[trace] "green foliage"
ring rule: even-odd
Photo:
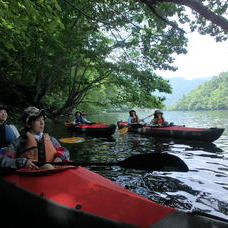
[[[210,81],[206,82],[200,86],[196,89],[192,91],[181,99],[176,104],[172,109],[175,110],[228,110],[228,72],[225,72],[216,77],[213,77]]]
[[[153,107],[162,107],[163,98],[155,95],[157,91],[170,93],[171,89],[167,81],[156,75],[154,71],[158,69],[174,70],[172,54],[186,53],[185,49],[187,42],[183,32],[164,23],[159,17],[152,15],[150,10],[139,2],[110,0],[112,1],[100,0],[83,1],[79,0],[36,0],[32,1],[18,0],[0,0],[0,73],[16,85],[28,86],[31,91],[29,100],[32,105],[49,106],[55,115],[71,112],[74,108],[102,109],[122,106]],[[187,21],[182,8],[168,3],[159,5],[155,8],[163,17],[170,18],[177,14],[183,22]]]
[[[201,15],[193,11],[193,13],[194,17],[190,20],[189,19],[191,31],[196,31],[197,29],[199,33],[204,35],[205,34],[210,34],[210,35],[215,37],[216,41],[221,42],[219,41],[227,40],[227,33],[228,31],[224,31],[219,27],[212,23],[208,21]],[[217,15],[220,15],[224,17],[224,19],[227,18],[227,13],[228,5],[226,0],[225,1],[217,0],[213,0],[209,1],[204,1],[203,3],[206,7]],[[227,19],[226,22],[227,24]]]

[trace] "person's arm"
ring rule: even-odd
[[[4,154],[4,156],[0,157],[0,168],[17,168],[16,163],[16,159],[12,158],[11,159],[8,155],[7,157],[7,154]]]
[[[25,167],[28,160],[29,159],[23,158],[16,158],[17,154],[17,151],[19,146],[21,142],[20,138],[19,138],[15,140],[8,146],[9,147],[4,148],[4,152],[5,153],[1,154],[0,161],[0,167],[5,168],[20,168]]]
[[[87,124],[85,123],[90,123],[90,121],[89,121],[84,117],[82,117],[82,118],[83,123]]]
[[[137,123],[141,122],[140,121],[139,117],[137,116],[139,115],[135,115],[136,124]]]
[[[84,124],[89,124],[93,122],[87,120],[86,118],[82,116],[82,120]]]
[[[152,125],[157,125],[157,120],[154,118],[153,118],[150,123]]]
[[[17,129],[14,125],[10,125],[11,128],[16,138],[18,138],[20,135]]]
[[[59,144],[58,140],[53,137],[50,137],[51,140],[57,152],[56,155],[56,159],[55,157],[54,161],[60,161],[69,160],[70,158],[70,154],[68,150],[64,147],[62,147],[60,143]]]
[[[74,118],[76,119],[72,122],[75,124],[77,124],[81,122],[77,119],[79,118]]]
[[[133,117],[129,117],[128,120],[128,124],[131,124],[132,118]]]

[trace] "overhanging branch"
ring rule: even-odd
[[[137,0],[144,3],[149,7],[150,7],[159,2],[169,2],[177,4],[186,6],[190,8],[198,13],[206,19],[210,21],[221,28],[226,32],[228,32],[228,20],[222,16],[216,14],[210,10],[205,6],[204,6],[202,2],[198,0]]]

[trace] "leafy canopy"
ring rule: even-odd
[[[30,93],[30,103],[41,106],[48,105],[57,114],[67,112],[81,104],[91,104],[108,107],[122,105],[145,107],[161,107],[164,98],[153,95],[157,91],[171,93],[169,83],[154,73],[155,69],[176,70],[172,53],[182,54],[186,53],[187,40],[183,31],[177,27],[178,23],[190,23],[192,30],[205,24],[199,19],[194,26],[187,15],[184,7],[170,2],[162,1],[156,1],[152,8],[140,1],[94,0],[88,1],[76,0],[72,1],[66,0],[40,0],[30,1],[18,0],[12,1],[0,0],[0,27],[1,31],[0,42],[0,72],[13,82],[28,86]],[[219,14],[223,14],[225,10],[224,5],[218,5],[211,3],[211,9]],[[216,31],[217,40],[222,40],[223,31]],[[176,17],[179,22],[168,23]]]

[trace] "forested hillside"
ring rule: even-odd
[[[226,73],[221,73],[219,76],[213,77],[210,81],[206,82],[201,85],[196,89],[192,91],[188,94],[183,96],[183,98],[177,102],[175,106],[171,109],[176,110],[228,110],[228,72],[224,72]]]

